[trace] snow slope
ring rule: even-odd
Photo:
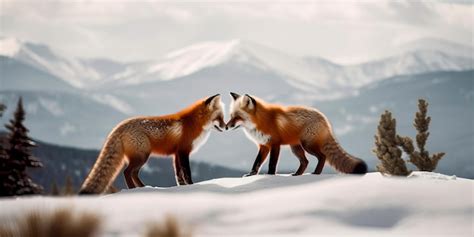
[[[12,58],[41,70],[63,80],[73,86],[80,88],[84,87],[88,84],[92,84],[96,81],[101,79],[100,74],[98,71],[79,60],[75,58],[63,55],[45,45],[21,40],[10,37],[0,37],[0,55]]]
[[[117,194],[101,197],[60,198],[38,197],[0,200],[0,220],[7,220],[31,210],[50,210],[66,206],[79,211],[92,211],[102,215],[105,224],[102,236],[139,236],[148,223],[162,220],[168,214],[175,216],[185,225],[192,227],[196,236],[398,236],[473,236],[473,181],[434,173],[415,172],[410,178],[385,178],[378,173],[370,173],[364,176],[338,175],[306,175],[298,177],[286,176],[256,176],[244,178],[225,178],[206,181],[194,185],[171,188],[158,188],[148,187],[131,190],[124,190]]]

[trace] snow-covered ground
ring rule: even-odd
[[[207,181],[188,186],[169,188],[158,188],[148,187],[122,191],[116,194],[99,197],[84,197],[62,198],[39,197],[12,199],[4,199],[0,201],[0,221],[24,214],[28,210],[50,210],[66,206],[78,211],[93,211],[104,217],[105,226],[102,235],[107,236],[136,236],[142,233],[145,226],[151,222],[162,221],[167,214],[174,216],[193,229],[194,236],[473,236],[473,180],[432,173],[415,172],[410,178],[394,178],[384,177],[378,173],[370,173],[364,176],[338,175],[307,175],[296,177],[282,175],[274,176],[261,175],[243,178],[225,178]]]

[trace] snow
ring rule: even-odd
[[[60,53],[56,52],[45,45],[24,41],[10,37],[5,38],[0,38],[0,55],[11,57],[57,77],[76,87],[82,88],[89,84],[92,84],[101,79],[100,75],[94,68],[90,67],[76,58],[65,56]]]
[[[206,42],[193,45],[167,54],[165,58],[166,61],[151,66],[147,71],[150,73],[156,73],[164,80],[168,80],[185,76],[191,74],[204,68],[213,66],[218,64],[225,60],[229,55],[229,53],[238,42],[238,40],[234,40],[227,42]]]
[[[90,94],[90,97],[96,101],[102,104],[107,105],[125,114],[129,115],[133,114],[134,111],[132,107],[126,102],[113,95],[109,94]]]
[[[69,122],[65,122],[59,129],[60,129],[60,133],[62,136],[66,136],[72,134],[77,131],[76,127],[70,123]]]
[[[21,48],[21,42],[18,40],[14,38],[0,38],[0,55],[11,57],[15,56],[19,51]]]
[[[158,60],[129,66],[124,74],[113,76],[112,81],[117,81],[123,85],[133,85],[156,81],[168,81],[188,76],[205,69],[210,69],[219,65],[232,64],[244,64],[261,70],[267,73],[278,75],[294,88],[314,94],[315,89],[318,93],[316,99],[332,99],[342,97],[351,91],[379,80],[397,75],[420,73],[432,71],[472,69],[472,58],[448,53],[441,48],[433,47],[420,47],[419,51],[412,47],[413,51],[403,51],[385,58],[355,65],[338,65],[321,58],[313,57],[301,57],[293,55],[249,41],[238,39],[227,41],[214,41],[197,43],[169,53]]]
[[[46,98],[44,98],[40,97],[38,101],[40,105],[54,116],[56,116],[56,117],[64,115],[64,111],[63,110],[59,104],[59,102],[57,101]]]
[[[431,38],[422,38],[398,44],[394,48],[392,54],[396,54],[400,52],[410,52],[422,50],[427,51],[440,51],[459,56],[461,57],[472,58],[474,54],[474,48],[469,45],[465,45],[453,42],[448,40],[437,38]]]
[[[0,200],[0,220],[19,215],[28,210],[43,209],[49,210],[67,206],[79,211],[93,211],[104,217],[105,224],[103,232],[104,236],[115,236],[118,232],[122,236],[139,236],[146,224],[155,221],[162,221],[166,215],[173,215],[184,225],[192,227],[195,236],[247,236],[251,235],[286,236],[473,236],[473,181],[439,174],[416,172],[409,178],[385,177],[378,173],[370,173],[364,176],[338,175],[305,175],[297,177],[282,175],[273,176],[261,175],[242,178],[224,178],[207,181],[188,186],[165,188],[146,187],[122,191],[116,194],[100,197],[83,197],[63,198],[41,197],[6,199]]]
[[[210,70],[209,77],[218,80],[225,80],[220,71],[211,71],[212,68],[222,65],[245,65],[258,69],[265,74],[282,77],[291,87],[307,93],[309,97],[320,100],[327,99],[334,99],[346,96],[353,90],[373,82],[396,75],[419,73],[434,71],[472,69],[472,48],[442,40],[417,41],[391,53],[389,57],[355,65],[339,65],[317,57],[302,57],[286,53],[260,44],[239,39],[234,39],[227,41],[219,41],[199,42],[158,57],[151,61],[122,64],[108,60],[108,65],[113,64],[113,70],[109,71],[108,66],[101,64],[95,64],[59,53],[45,45],[21,41],[14,38],[0,38],[0,55],[10,56],[18,60],[57,77],[76,87],[83,89],[104,88],[120,86],[138,85],[150,82],[170,81],[192,75],[205,69]]]

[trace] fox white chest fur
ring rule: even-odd
[[[256,129],[255,125],[249,122],[245,122],[243,125],[244,129],[244,131],[247,137],[255,142],[255,143],[260,144],[265,144],[270,141],[270,136]]]
[[[210,125],[205,125],[207,126],[204,126],[202,131],[200,135],[193,140],[192,145],[192,153],[195,153],[200,147],[206,143],[210,135]]]

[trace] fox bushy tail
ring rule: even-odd
[[[115,179],[119,172],[123,166],[124,158],[124,153],[121,139],[120,138],[119,133],[116,131],[110,134],[100,153],[98,158],[92,169],[82,185],[81,189],[79,194],[99,194],[105,192],[110,185]]]
[[[367,173],[367,164],[361,159],[355,157],[347,153],[340,145],[335,139],[332,134],[323,146],[322,152],[324,153],[329,164],[334,167],[337,171],[345,173],[362,174]]]

